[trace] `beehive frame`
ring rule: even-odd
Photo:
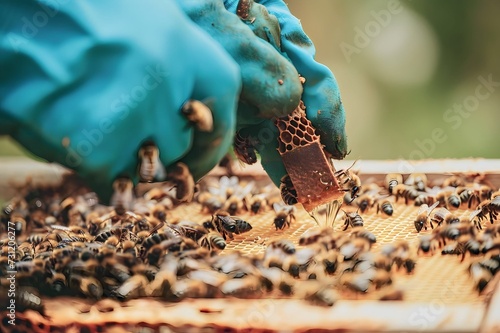
[[[399,331],[454,332],[494,332],[500,329],[498,314],[500,310],[500,292],[492,292],[492,297],[476,297],[458,292],[455,299],[445,298],[446,294],[467,286],[467,276],[462,276],[459,282],[452,280],[444,290],[438,288],[426,291],[433,297],[409,294],[405,302],[380,302],[368,300],[341,300],[331,308],[317,307],[294,300],[274,299],[256,300],[224,299],[184,301],[180,303],[168,304],[152,300],[135,300],[117,308],[111,313],[101,313],[90,306],[90,312],[82,312],[81,307],[87,302],[73,299],[46,300],[47,314],[53,319],[52,323],[33,312],[26,312],[25,316],[36,318],[43,328],[50,324],[75,330],[82,324],[90,326],[104,320],[108,322],[108,328],[112,328],[118,324],[129,325],[130,331],[134,325],[153,328],[159,331],[175,330],[182,331],[204,328],[208,331],[252,330],[261,331],[310,331],[314,329],[352,331]],[[500,161],[468,161],[430,161],[426,168],[426,163],[416,164],[416,171],[426,172],[430,179],[442,176],[448,172],[471,171],[488,172],[492,182],[499,186],[500,170]],[[367,162],[359,161],[357,165],[364,179],[376,179],[381,175],[395,170],[399,163],[377,162]],[[280,234],[272,232],[270,217],[272,213],[268,212],[260,218],[268,221],[270,236],[299,237],[313,222],[300,211],[296,225]],[[253,234],[245,237],[256,245],[237,242],[228,246],[236,249],[248,247],[254,249],[263,238],[252,241]],[[374,232],[392,224],[399,225],[394,221],[384,221],[384,224],[374,225],[375,221],[368,219],[366,227]],[[429,262],[420,266],[416,274],[426,275],[425,266],[432,267],[440,257],[424,259]],[[466,273],[460,272],[458,260],[448,273],[442,269],[441,273],[444,277]],[[249,169],[242,174],[255,178],[264,177],[260,171]],[[400,218],[406,214],[411,215],[413,211],[404,212],[409,208],[402,207],[395,214],[395,219]],[[395,234],[405,238],[407,230],[403,227]],[[263,221],[256,230],[262,235],[266,226]],[[440,171],[435,168],[437,164],[448,166]],[[352,162],[342,162],[337,167],[349,166]],[[50,177],[56,177],[59,171],[51,173]],[[146,307],[152,311],[137,311]],[[2,170],[4,175],[9,174],[8,170]],[[195,213],[198,207],[192,207]],[[450,263],[453,258],[446,258]],[[377,172],[382,165],[381,172]]]

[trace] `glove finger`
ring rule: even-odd
[[[278,130],[272,120],[264,120],[260,124],[243,128],[239,132],[242,137],[249,137],[250,141],[261,157],[261,163],[264,169],[274,183],[279,187],[281,178],[287,173],[278,150]]]
[[[307,108],[306,114],[320,134],[322,143],[326,146],[326,150],[330,152],[334,158],[340,159],[344,158],[347,152],[347,140],[345,130],[345,113],[340,96],[340,91],[333,73],[325,66],[314,60],[315,50],[312,42],[303,30],[299,20],[290,13],[286,4],[281,0],[255,0],[260,4],[264,6],[269,12],[280,23],[281,51],[285,53],[292,62],[300,75],[306,79],[302,99]],[[231,11],[236,11],[239,0],[225,0],[225,6]]]
[[[302,89],[296,69],[268,43],[258,37],[235,15],[226,11],[221,1],[215,0],[178,0],[178,4],[182,7],[191,19],[203,29],[225,49],[240,66],[242,81],[241,101],[254,107],[255,116],[267,118],[285,116],[296,108],[300,100]]]
[[[195,180],[198,180],[211,170],[223,157],[229,149],[232,143],[235,131],[236,121],[236,112],[237,100],[241,87],[239,69],[236,63],[220,48],[220,52],[213,52],[205,56],[206,63],[210,63],[210,67],[203,64],[203,68],[199,68],[193,93],[191,98],[202,101],[209,107],[212,114],[213,122],[213,127],[211,131],[204,131],[199,129],[196,125],[190,124],[194,128],[192,145],[190,151],[180,160],[188,165],[189,169]],[[209,42],[213,41],[207,38]]]

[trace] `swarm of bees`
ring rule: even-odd
[[[245,255],[238,252],[227,252],[227,243],[239,241],[240,235],[252,231],[252,225],[245,219],[239,218],[274,210],[274,217],[268,225],[270,235],[281,235],[296,224],[296,208],[283,202],[279,190],[272,186],[260,186],[253,182],[225,176],[205,183],[195,195],[193,183],[183,192],[180,180],[175,191],[170,187],[153,188],[142,197],[131,199],[119,193],[130,193],[130,179],[117,179],[114,185],[117,193],[114,207],[101,206],[93,192],[79,191],[62,198],[63,188],[32,188],[10,201],[1,212],[1,261],[0,270],[1,288],[7,285],[8,271],[16,270],[20,308],[32,308],[43,314],[42,298],[64,295],[94,299],[110,298],[125,300],[142,297],[159,297],[168,301],[179,301],[186,298],[238,297],[243,298],[256,298],[268,295],[304,299],[316,304],[330,305],[347,293],[363,294],[374,291],[381,300],[402,299],[402,292],[391,287],[397,273],[412,274],[416,268],[417,255],[441,254],[477,258],[469,264],[468,271],[478,291],[482,291],[500,270],[500,225],[497,220],[500,204],[500,193],[487,184],[454,175],[444,180],[441,186],[431,185],[424,174],[409,175],[405,181],[403,175],[389,174],[383,182],[363,185],[356,173],[350,169],[336,171],[347,197],[343,204],[343,230],[335,232],[332,226],[308,230],[296,243],[283,238],[273,238],[263,246],[263,253],[259,255]],[[403,240],[372,249],[377,240],[376,236],[364,227],[363,214],[370,212],[386,219],[396,215],[396,203],[402,200],[420,207],[415,219],[408,222],[416,233],[423,232],[417,247]],[[193,196],[209,219],[202,223],[172,219],[169,212],[187,196]],[[173,181],[184,178],[186,170],[181,163],[167,175]],[[15,235],[15,252],[10,251],[7,226],[13,228]],[[468,217],[456,216],[456,209],[469,209]],[[144,165],[144,174],[151,174],[149,165]],[[144,156],[153,156],[145,147]]]
[[[481,292],[499,270],[500,238],[500,225],[497,220],[500,209],[500,191],[485,180],[484,175],[474,173],[466,174],[455,174],[438,182],[431,183],[425,174],[419,173],[411,174],[405,178],[400,174],[388,174],[382,183],[373,182],[365,186],[353,177],[356,173],[350,169],[352,168],[337,171],[340,183],[344,185],[347,193],[344,199],[344,230],[363,226],[362,213],[366,213],[376,207],[376,213],[386,217],[392,216],[394,212],[394,205],[404,199],[404,204],[419,206],[415,219],[409,221],[417,233],[428,232],[431,233],[421,236],[417,251],[423,255],[436,253],[440,251],[442,255],[458,255],[463,262],[468,257],[484,258],[471,263],[468,271],[474,281],[477,290]],[[483,227],[483,222],[489,222],[488,226]],[[461,208],[460,216],[455,213]],[[469,213],[463,213],[464,209]]]

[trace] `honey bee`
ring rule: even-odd
[[[364,193],[356,198],[356,204],[358,207],[361,213],[364,213],[374,206],[376,201],[375,194],[375,193],[370,191]]]
[[[410,247],[407,241],[399,241],[394,244],[387,246],[382,250],[382,253],[392,258],[398,269],[405,268],[407,275],[413,272],[416,265],[416,261],[413,256],[413,251],[411,251]]]
[[[324,272],[328,275],[333,275],[336,271],[338,267],[338,252],[336,251],[322,251],[317,255],[315,256],[314,260],[318,262],[323,266]]]
[[[290,241],[283,239],[279,239],[281,240],[276,240],[271,242],[269,245],[270,248],[275,249],[281,249],[284,253],[289,254],[294,254],[296,251],[295,245]]]
[[[172,229],[173,233],[178,235],[182,237],[186,237],[191,239],[197,241],[207,233],[207,231],[204,227],[197,223],[191,221],[183,220],[176,224],[172,224],[168,225],[167,230]]]
[[[493,253],[500,253],[500,240],[497,239],[496,241],[489,242],[483,246],[482,251],[482,253],[491,255]]]
[[[271,242],[267,247],[265,252],[264,259],[262,265],[265,267],[277,267],[288,273],[294,277],[298,277],[300,268],[296,256],[295,258],[296,249],[293,243],[289,241],[284,239],[279,239]]]
[[[347,230],[347,229],[350,225],[352,228],[359,227],[363,227],[364,223],[363,218],[359,215],[357,211],[353,212],[349,212],[349,213],[344,211],[345,216],[344,217],[345,222],[344,223],[344,227],[343,231]]]
[[[352,229],[351,237],[356,237],[363,238],[370,242],[372,244],[376,243],[376,237],[374,234],[367,230],[361,227],[356,227]]]
[[[299,245],[304,246],[312,244],[320,243],[324,239],[330,239],[333,235],[333,229],[329,228],[323,228],[321,229],[312,229],[304,233],[299,239]]]
[[[372,278],[372,275],[368,275],[371,271],[367,273],[358,274],[351,272],[346,272],[340,276],[340,281],[341,285],[350,290],[355,292],[362,293],[366,293],[368,290],[371,284],[370,278]]]
[[[415,198],[414,203],[415,206],[420,206],[424,204],[430,205],[434,204],[434,203],[436,199],[434,196],[427,193],[422,192]]]
[[[99,215],[97,213],[93,212],[87,215],[86,219],[86,223],[87,229],[89,233],[91,236],[95,236],[104,229],[110,226],[110,221],[101,219]]]
[[[474,188],[474,195],[479,202],[491,199],[494,191],[491,187],[484,184],[480,185],[475,185]]]
[[[487,269],[479,262],[475,262],[470,265],[468,270],[470,276],[474,282],[475,286],[476,289],[480,292],[482,292],[493,278],[493,274]]]
[[[235,218],[236,230],[236,232],[234,233],[239,234],[244,233],[249,231],[253,229],[252,228],[251,224],[246,221],[241,219]]]
[[[359,237],[354,239],[353,239],[344,243],[340,246],[339,251],[340,255],[342,256],[344,261],[352,260],[358,256],[362,253],[370,250],[371,246],[371,242],[364,238]]]
[[[418,234],[423,228],[427,231],[429,221],[429,217],[432,211],[438,206],[439,202],[436,202],[431,206],[430,207],[426,204],[421,205],[418,211],[417,216],[417,217],[414,222],[414,226]],[[430,222],[431,224],[432,229],[433,227],[432,222]]]
[[[352,201],[358,197],[358,194],[361,190],[361,181],[359,177],[356,172],[352,171],[351,169],[357,161],[355,161],[350,167],[346,169],[342,169],[335,172],[334,175],[338,180],[340,186],[342,186],[341,191],[348,192],[350,196]]]
[[[406,185],[413,186],[416,190],[421,191],[425,191],[427,186],[427,177],[425,174],[421,173],[414,173],[409,175],[405,182]]]
[[[238,130],[235,135],[233,146],[234,151],[237,158],[242,162],[250,165],[257,162],[257,156],[255,148],[249,136],[243,137]]]
[[[393,284],[392,283],[392,278],[390,272],[380,269],[376,269],[374,275],[371,280],[372,283],[375,287],[375,289],[379,289],[385,286]]]
[[[492,194],[492,198],[487,200],[483,200],[478,206],[476,210],[478,211],[477,217],[480,222],[488,216],[492,225],[500,212],[500,190]]]
[[[187,165],[179,161],[167,174],[167,179],[171,181],[175,184],[176,188],[176,199],[182,202],[191,202],[194,196],[195,184],[193,177]]]
[[[221,292],[225,295],[230,295],[241,298],[254,297],[263,293],[263,289],[262,280],[256,276],[252,276],[248,275],[241,278],[236,278],[230,279],[224,282],[220,287]]]
[[[139,176],[142,182],[150,182],[154,180],[159,181],[163,181],[166,177],[166,172],[165,168],[160,160],[159,155],[159,148],[152,142],[150,141],[143,144],[139,150]]]
[[[16,236],[18,236],[23,235],[27,233],[27,224],[25,218],[22,217],[18,215],[12,214],[10,219],[10,223],[13,224],[14,224],[14,229]]]
[[[295,221],[295,207],[291,206],[288,206],[281,203],[275,203],[274,202],[273,207],[276,213],[276,215],[273,221],[274,227],[275,225],[276,230],[282,230],[286,227],[290,227],[291,223]]]
[[[390,194],[393,194],[393,188],[399,184],[402,184],[403,182],[403,178],[401,174],[389,173],[391,174],[387,174],[385,180],[384,184]]]
[[[282,199],[287,205],[293,205],[297,203],[298,203],[298,195],[293,184],[289,175],[287,174],[281,178],[280,185],[280,191]]]
[[[434,254],[436,250],[437,245],[436,247],[434,236],[432,235],[424,235],[419,238],[419,242],[418,253],[422,252],[425,253],[429,253]]]
[[[456,191],[459,197],[461,204],[463,204],[467,203],[468,210],[469,209],[470,209],[475,199],[474,192],[473,190],[466,187],[457,187]]]
[[[253,214],[257,214],[265,209],[267,205],[267,195],[263,193],[259,193],[259,194],[250,195],[245,198],[245,202],[247,210]]]
[[[456,223],[454,224],[449,224],[440,228],[435,230],[434,237],[438,240],[440,245],[446,245],[446,239],[456,241],[459,237],[464,236],[469,236],[475,239],[476,233],[476,229],[473,224],[467,223]]]
[[[29,287],[21,287],[16,292],[16,311],[23,312],[27,310],[33,310],[39,312],[41,315],[46,316],[45,311],[45,306],[40,297],[38,292],[35,288]]]
[[[460,198],[457,193],[456,195],[455,189],[451,190],[452,189],[446,189],[441,191],[436,195],[436,199],[440,204],[440,205],[444,206],[448,209],[458,209],[460,206],[461,202]]]
[[[231,240],[234,238],[232,234],[237,232],[237,226],[235,221],[227,212],[221,211],[217,211],[213,216],[211,222],[213,228],[219,232],[226,241],[228,236]]]
[[[392,203],[388,200],[386,199],[381,202],[377,203],[377,213],[378,215],[379,211],[383,213],[384,215],[388,216],[392,216],[394,211],[394,209]]]
[[[460,219],[445,208],[443,207],[442,207],[437,210],[436,211],[431,219],[431,225],[432,227],[432,222],[434,222],[438,224],[439,227],[444,221],[447,225],[448,224],[460,223]]]
[[[156,233],[152,234],[143,240],[142,245],[146,250],[148,250],[153,246],[159,244],[164,241],[172,238],[170,236],[168,233]]]
[[[224,206],[224,210],[226,211],[231,215],[236,215],[236,214],[240,213],[244,206],[242,199],[234,196],[231,196],[226,202]]]
[[[479,255],[480,251],[480,246],[479,242],[469,235],[465,235],[460,237],[459,237],[455,244],[446,246],[442,251],[443,255],[447,254],[451,254],[462,255],[461,262],[463,262],[467,253],[469,253],[472,255]]]
[[[204,132],[212,132],[213,128],[213,116],[211,111],[209,107],[202,102],[197,100],[189,100],[182,106],[181,111],[184,115],[191,123],[195,125],[198,130]]]
[[[405,204],[408,204],[410,200],[415,200],[419,195],[419,193],[417,189],[416,189],[412,186],[405,184],[397,184],[393,189],[393,194],[395,197],[395,201],[398,202],[399,198],[404,198],[405,200]]]
[[[52,276],[49,278],[47,282],[48,282],[50,286],[50,290],[53,295],[60,295],[66,290],[67,286],[66,276],[64,274],[60,273],[54,272]]]
[[[205,247],[212,251],[213,250],[224,250],[226,246],[226,242],[223,237],[220,236],[220,234],[212,232],[205,235],[198,241],[200,245],[201,246]]]
[[[459,195],[455,192],[454,192],[447,196],[446,201],[446,206],[450,209],[458,209],[460,206],[462,202]]]
[[[216,195],[213,194],[208,191],[204,191],[199,194],[197,198],[198,202],[202,205],[202,212],[210,212],[208,213],[213,214],[217,211],[222,209],[223,205],[223,200],[220,196]]]
[[[122,176],[117,178],[113,183],[113,191],[114,191],[110,200],[111,205],[117,209],[125,211],[131,209],[134,199],[133,189],[134,187],[132,180],[126,176]]]
[[[70,289],[79,293],[86,297],[97,300],[101,298],[103,294],[103,288],[101,284],[98,280],[93,277],[87,276],[89,277],[85,277],[78,275],[74,274],[69,277],[69,282],[68,284]]]
[[[224,210],[228,212],[231,215],[235,215],[241,212],[245,207],[243,199],[251,192],[254,185],[252,181],[243,187],[238,186],[227,200],[224,206]]]
[[[303,281],[298,292],[296,296],[299,299],[304,299],[310,302],[315,305],[328,306],[333,306],[337,301],[340,297],[336,291],[330,287],[318,281]]]
[[[465,186],[465,182],[463,178],[459,175],[452,175],[444,180],[442,184],[442,187],[449,187],[447,186],[454,187]]]
[[[26,238],[26,241],[34,246],[36,246],[46,240],[47,235],[43,234],[32,234]]]
[[[124,281],[122,285],[117,288],[115,292],[116,297],[121,300],[137,298],[141,297],[146,296],[146,287],[149,282],[145,275],[137,274],[132,276],[125,281]]]

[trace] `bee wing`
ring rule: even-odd
[[[273,209],[274,209],[276,213],[278,213],[283,210],[286,206],[283,202],[276,202],[274,203],[273,204]]]
[[[234,187],[238,186],[239,181],[238,177],[234,176],[230,177],[224,176],[222,176],[220,180],[221,187],[225,187],[227,188]]]
[[[433,210],[439,205],[439,201],[436,201],[434,204],[429,207],[428,208],[428,213],[426,214],[430,215]]]
[[[220,194],[227,198],[227,190],[231,188],[237,188],[238,186],[239,181],[238,177],[234,176],[230,177],[224,176],[222,176],[219,181]]]
[[[417,217],[418,216],[428,211],[429,210],[429,206],[426,204],[422,204],[419,208],[417,213]]]
[[[208,192],[214,196],[221,197],[225,199],[226,197],[225,190],[224,193],[222,188],[212,187],[208,187]]]
[[[481,212],[481,208],[477,209],[471,212],[469,216],[469,220],[472,221],[473,221],[474,218]]]
[[[250,193],[246,195],[243,200],[244,201],[244,205],[247,211],[250,211],[251,209],[251,204],[252,196]]]
[[[294,213],[296,209],[295,206],[291,205],[285,205],[285,207],[284,207],[286,210],[288,214],[293,213]]]
[[[450,213],[446,208],[442,207],[441,208],[437,210],[434,214],[434,217],[437,217],[443,219]],[[429,210],[429,214],[430,216],[430,212]]]
[[[70,228],[62,225],[50,225],[50,228],[57,230],[63,231],[66,232],[70,232]]]
[[[238,197],[236,198],[242,199],[246,197],[246,196],[250,194],[254,186],[254,181],[250,182],[245,186],[243,187],[238,187],[236,191],[234,192],[233,196]]]

